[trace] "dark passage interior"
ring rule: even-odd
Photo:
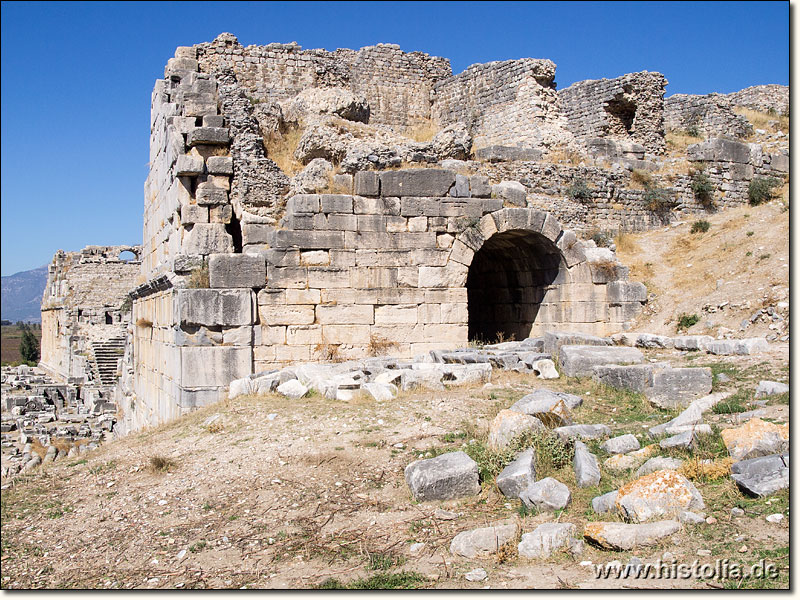
[[[560,251],[551,241],[539,234],[522,230],[511,230],[491,236],[474,256],[467,278],[469,339],[490,342],[513,339],[520,340],[528,338],[546,288],[555,282],[562,264]]]

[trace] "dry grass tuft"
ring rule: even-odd
[[[439,128],[429,119],[414,124],[407,127],[404,133],[405,136],[417,142],[427,142],[432,140],[439,131]]]
[[[616,252],[630,254],[640,252],[641,248],[635,240],[632,234],[621,232],[615,237]]]
[[[680,154],[684,154],[689,145],[703,141],[703,137],[689,135],[686,131],[674,130],[669,130],[666,134],[667,149],[671,153]]]
[[[303,165],[295,158],[294,154],[299,144],[300,139],[304,132],[300,127],[292,127],[282,134],[278,133],[272,135],[264,140],[267,157],[274,161],[283,172],[290,176],[296,175],[303,169]]]
[[[679,467],[678,472],[692,480],[699,479],[710,481],[729,477],[734,459],[730,457],[715,460],[709,463],[703,463],[699,458],[695,457],[686,461]]]
[[[177,462],[173,459],[160,455],[153,455],[148,460],[148,470],[153,473],[165,473],[177,467]]]
[[[136,322],[137,327],[144,328],[152,328],[153,324],[151,320],[141,317]]]
[[[340,345],[335,344],[319,343],[314,348],[314,352],[322,361],[331,362],[342,362],[342,358],[340,352]]]
[[[388,354],[390,350],[398,347],[397,343],[385,339],[378,336],[372,335],[369,343],[367,347],[367,350],[370,356],[379,356]]]
[[[187,283],[187,287],[196,289],[203,288],[210,288],[210,284],[209,271],[207,263],[204,263],[202,267],[192,270],[189,279]]]
[[[579,166],[584,159],[578,152],[564,147],[554,147],[547,153],[546,158],[547,161],[552,163]]]
[[[596,272],[603,274],[607,278],[611,278],[615,276],[618,267],[618,263],[612,260],[603,260],[599,261],[590,263],[592,269]]]
[[[640,169],[633,169],[631,176],[631,182],[634,187],[638,187],[640,189],[647,189],[652,186],[653,182],[652,175],[647,171]]]
[[[743,116],[750,122],[754,129],[763,129],[777,133],[779,129],[787,133],[789,129],[789,117],[780,115],[772,115],[743,107],[735,107],[734,112],[739,115]],[[774,123],[771,127],[770,123]]]

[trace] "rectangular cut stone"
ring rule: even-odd
[[[314,309],[313,305],[260,305],[258,309],[260,320],[263,325],[275,326],[276,325],[306,325],[313,324],[315,320]]]
[[[353,197],[349,195],[324,194],[320,196],[320,205],[322,213],[353,213]]]
[[[321,300],[321,294],[319,289],[287,289],[285,292],[285,299],[287,304],[319,304]]]
[[[227,232],[224,225],[216,223],[212,224],[199,223],[194,225],[184,238],[182,250],[184,254],[195,254],[206,255],[214,253],[230,253],[234,251],[232,238]]]
[[[248,245],[267,245],[271,244],[274,236],[275,228],[274,226],[266,224],[242,224],[242,232],[243,244]]]
[[[328,229],[339,231],[356,231],[358,228],[358,216],[353,214],[329,214],[327,220],[327,225]]]
[[[187,135],[187,143],[189,146],[204,145],[228,145],[230,142],[230,136],[227,128],[209,127],[201,127],[190,131]]]
[[[324,325],[333,324],[374,324],[374,309],[372,305],[318,305],[316,309],[317,322]]]
[[[253,293],[249,290],[182,289],[177,291],[176,300],[177,305],[176,312],[180,325],[223,326],[253,325]]]
[[[558,358],[561,371],[567,376],[585,376],[592,375],[594,366],[613,364],[637,364],[643,362],[643,354],[635,348],[575,345],[565,345],[560,348]]]
[[[300,194],[291,197],[287,202],[286,208],[287,214],[306,213],[310,214],[320,212],[320,196],[311,194]]]
[[[313,345],[322,343],[322,325],[289,325],[286,331],[286,343],[292,345]]]
[[[198,188],[196,195],[198,205],[210,206],[217,205],[227,204],[228,200],[228,192],[221,188],[210,186]]]
[[[209,276],[211,288],[259,288],[264,287],[266,280],[266,263],[264,257],[256,255],[238,254],[212,254],[209,259]]]
[[[253,326],[244,326],[240,327],[225,328],[222,333],[224,345],[239,346],[252,346],[253,342]]]
[[[443,197],[448,195],[450,188],[455,184],[455,174],[450,171],[438,169],[407,169],[409,170],[388,171],[380,173],[381,185],[381,195],[404,197],[414,196],[418,197],[422,196]]]
[[[275,267],[271,265],[267,269],[267,283],[268,287],[305,289],[307,287],[308,275],[308,269],[304,267]]]
[[[194,176],[202,174],[204,171],[204,162],[201,156],[183,155],[178,157],[175,170],[176,176]]]
[[[250,375],[252,371],[252,350],[248,347],[213,346],[215,347],[183,347],[180,351],[181,362],[180,369],[181,383],[186,387],[223,387],[229,385],[231,381]]]
[[[329,344],[335,344],[368,345],[370,341],[370,325],[323,325],[323,342]]]
[[[320,249],[345,248],[345,232],[331,231],[297,231],[279,230],[275,232],[276,247],[297,247],[307,249]]]
[[[613,304],[627,303],[632,302],[645,302],[647,299],[647,292],[646,288],[642,283],[633,281],[612,281],[607,284],[608,301]]]
[[[418,320],[418,304],[400,304],[398,305],[387,305],[375,307],[374,316],[374,321],[376,325],[400,324],[415,324]]]
[[[380,192],[380,180],[378,173],[370,171],[360,171],[355,174],[354,183],[354,194],[362,196],[378,196]]]
[[[350,274],[349,269],[345,268],[331,267],[309,267],[308,272],[308,287],[317,289],[336,288],[343,288],[350,287]]]
[[[233,214],[233,210],[231,204],[215,206],[209,208],[209,221],[213,223],[218,223],[227,224],[231,222]]]
[[[181,224],[186,225],[201,223],[209,223],[209,211],[208,207],[195,205],[183,205],[181,208]]]
[[[405,197],[400,200],[400,216],[411,217],[421,216],[428,217],[438,217],[440,209],[440,200],[432,198],[407,198]]]
[[[211,156],[206,159],[206,166],[210,174],[217,175],[233,175],[233,161],[232,157],[215,156]]]

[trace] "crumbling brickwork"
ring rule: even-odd
[[[765,113],[774,113],[777,115],[789,115],[789,109],[790,99],[788,86],[773,84],[748,87],[739,91],[727,95],[734,105],[741,106]]]
[[[664,103],[665,109],[665,122],[667,130],[677,130],[686,131],[696,136],[707,137],[728,136],[744,139],[753,133],[753,127],[746,118],[733,112],[734,104],[730,97],[718,94],[696,95],[676,94],[666,99]]]
[[[649,153],[662,154],[665,148],[665,140],[663,99],[667,80],[662,74],[644,71],[625,75],[614,79],[589,80],[578,82],[558,92],[562,108],[566,116],[569,130],[579,139],[603,138],[640,143]]]

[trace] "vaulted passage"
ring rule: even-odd
[[[521,340],[529,337],[547,287],[554,284],[563,265],[561,253],[551,241],[539,234],[523,230],[511,230],[491,236],[474,256],[467,278],[469,339],[493,342],[502,339],[508,340],[512,339]]]

